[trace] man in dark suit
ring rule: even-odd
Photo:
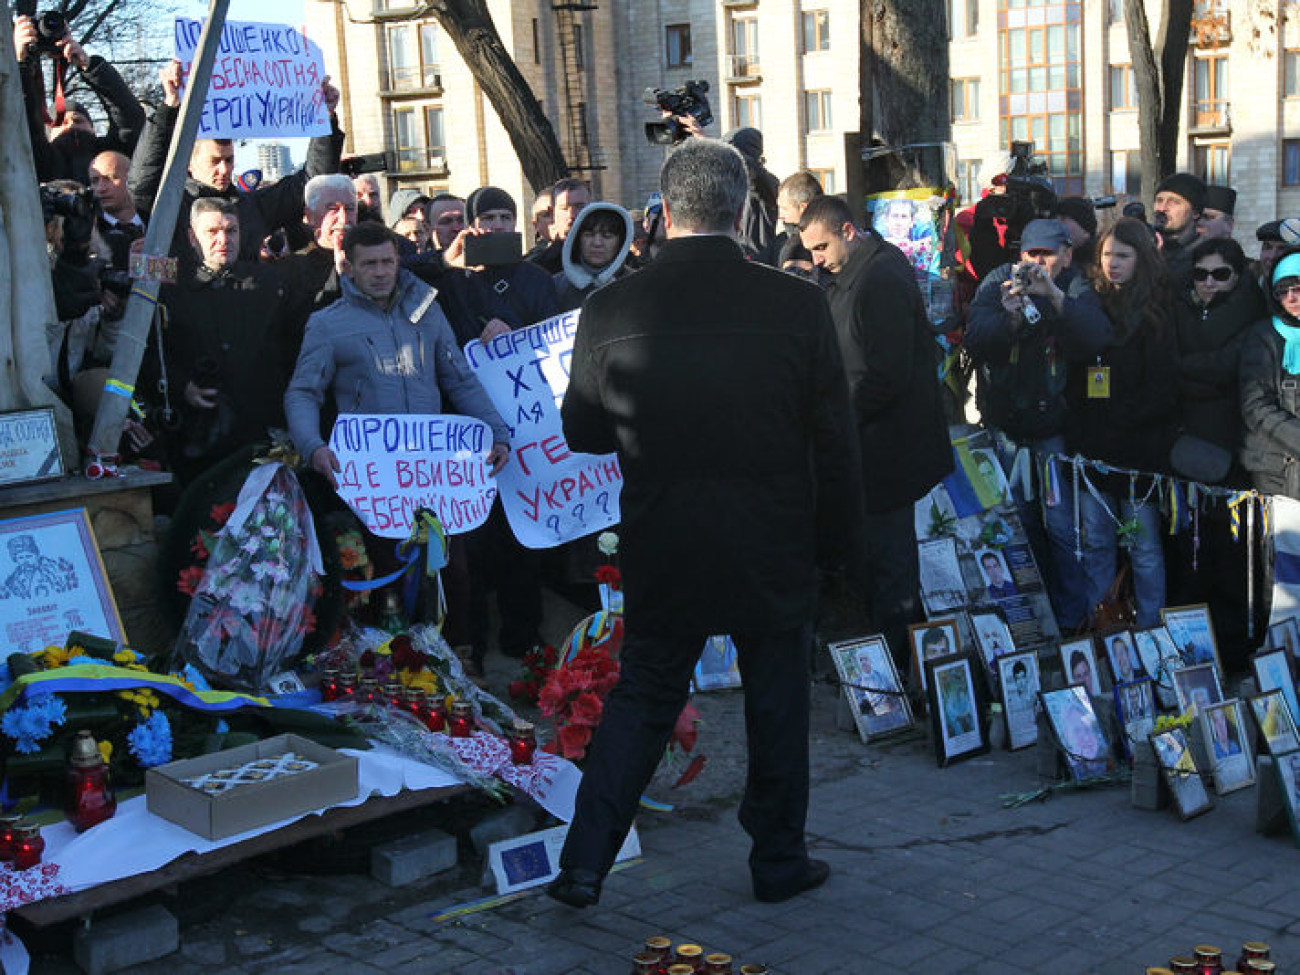
[[[857,229],[849,206],[839,197],[823,196],[810,201],[800,223],[801,239],[816,265],[830,275],[827,294],[847,372],[864,473],[867,520],[867,603],[873,629],[883,633],[900,672],[907,672],[907,627],[918,615],[919,570],[913,504],[952,470],[952,455],[942,411],[937,371],[938,351],[911,265],[904,253],[874,232]]]
[[[749,772],[738,818],[753,841],[749,861],[756,898],[782,901],[825,882],[830,867],[808,856],[804,834],[808,796],[809,670],[817,565],[852,561],[847,542],[861,539],[859,471],[845,381],[828,308],[819,290],[809,283],[745,260],[736,239],[749,185],[740,153],[714,140],[693,137],[671,153],[660,175],[668,240],[653,265],[593,294],[583,308],[562,415],[570,449],[594,453],[617,452],[624,476],[621,541],[626,626],[619,684],[610,693],[593,743],[551,896],[577,908],[594,904],[689,693],[690,676],[710,634],[731,634],[745,690]]]

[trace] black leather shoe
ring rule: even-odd
[[[548,885],[547,894],[554,899],[575,908],[583,908],[594,905],[599,901],[602,878],[597,872],[579,868],[561,870],[557,877]]]
[[[753,886],[754,896],[759,902],[774,903],[786,901],[804,892],[820,886],[825,883],[830,874],[830,865],[825,861],[817,859],[809,859],[803,869],[795,878],[780,884],[765,884],[755,879]]]

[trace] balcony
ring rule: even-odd
[[[401,20],[408,19],[416,14],[420,6],[419,0],[374,0],[373,11],[376,20]]]
[[[422,66],[398,67],[389,67],[380,97],[390,98],[439,96],[443,93],[440,64],[427,64]]]
[[[1195,6],[1191,23],[1191,43],[1195,46],[1203,48],[1214,48],[1228,45],[1231,41],[1231,24],[1230,13],[1225,4],[1216,2],[1198,2]]]
[[[757,83],[762,80],[759,61],[757,54],[728,54],[727,82],[735,84]]]
[[[722,7],[727,9],[744,8],[753,7],[757,6],[758,0],[721,0]]]
[[[449,174],[445,153],[445,147],[432,147],[428,148],[399,148],[395,150],[394,155],[398,174],[415,175],[438,178],[445,177]]]
[[[1196,136],[1217,135],[1229,134],[1232,129],[1230,103],[1226,100],[1193,100],[1188,134]]]

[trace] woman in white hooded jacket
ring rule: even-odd
[[[606,202],[593,202],[583,209],[566,238],[562,252],[563,270],[554,276],[558,303],[561,312],[577,309],[589,294],[630,271],[625,265],[633,237],[633,225],[630,215],[620,206]]]

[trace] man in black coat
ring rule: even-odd
[[[304,186],[315,175],[338,172],[344,138],[334,114],[340,95],[325,76],[321,88],[323,100],[330,113],[331,134],[311,139],[304,168],[271,184],[246,193],[240,192],[234,178],[234,147],[231,139],[197,139],[193,147],[179,216],[173,237],[171,254],[180,258],[183,267],[190,266],[193,254],[188,241],[188,214],[193,201],[202,197],[218,197],[236,204],[240,226],[240,260],[257,261],[264,239],[279,228],[301,226],[304,207]],[[128,185],[138,211],[150,214],[162,181],[163,171],[180,108],[180,63],[174,60],[159,73],[165,98],[146,125],[132,160]]]
[[[710,633],[732,635],[745,689],[749,771],[738,818],[753,841],[749,860],[755,897],[765,901],[784,900],[825,882],[830,867],[808,857],[804,834],[808,795],[808,740],[811,625],[819,566],[852,558],[848,543],[860,540],[860,481],[844,377],[829,311],[816,286],[746,260],[736,238],[749,184],[738,152],[714,140],[693,137],[671,153],[660,174],[668,239],[654,265],[594,293],[583,308],[562,415],[570,449],[595,453],[617,452],[623,473],[621,555],[625,586],[625,635],[619,684],[610,692],[591,749],[552,896],[577,908],[594,904],[687,697],[692,672]]]
[[[874,232],[857,229],[849,206],[839,197],[823,196],[810,202],[800,223],[801,237],[815,264],[832,276],[826,290],[848,378],[864,472],[867,524],[866,598],[873,628],[884,634],[900,672],[907,671],[907,625],[916,619],[918,607],[919,569],[913,512],[914,503],[952,470],[951,450],[943,416],[937,372],[938,350],[909,260]]]

